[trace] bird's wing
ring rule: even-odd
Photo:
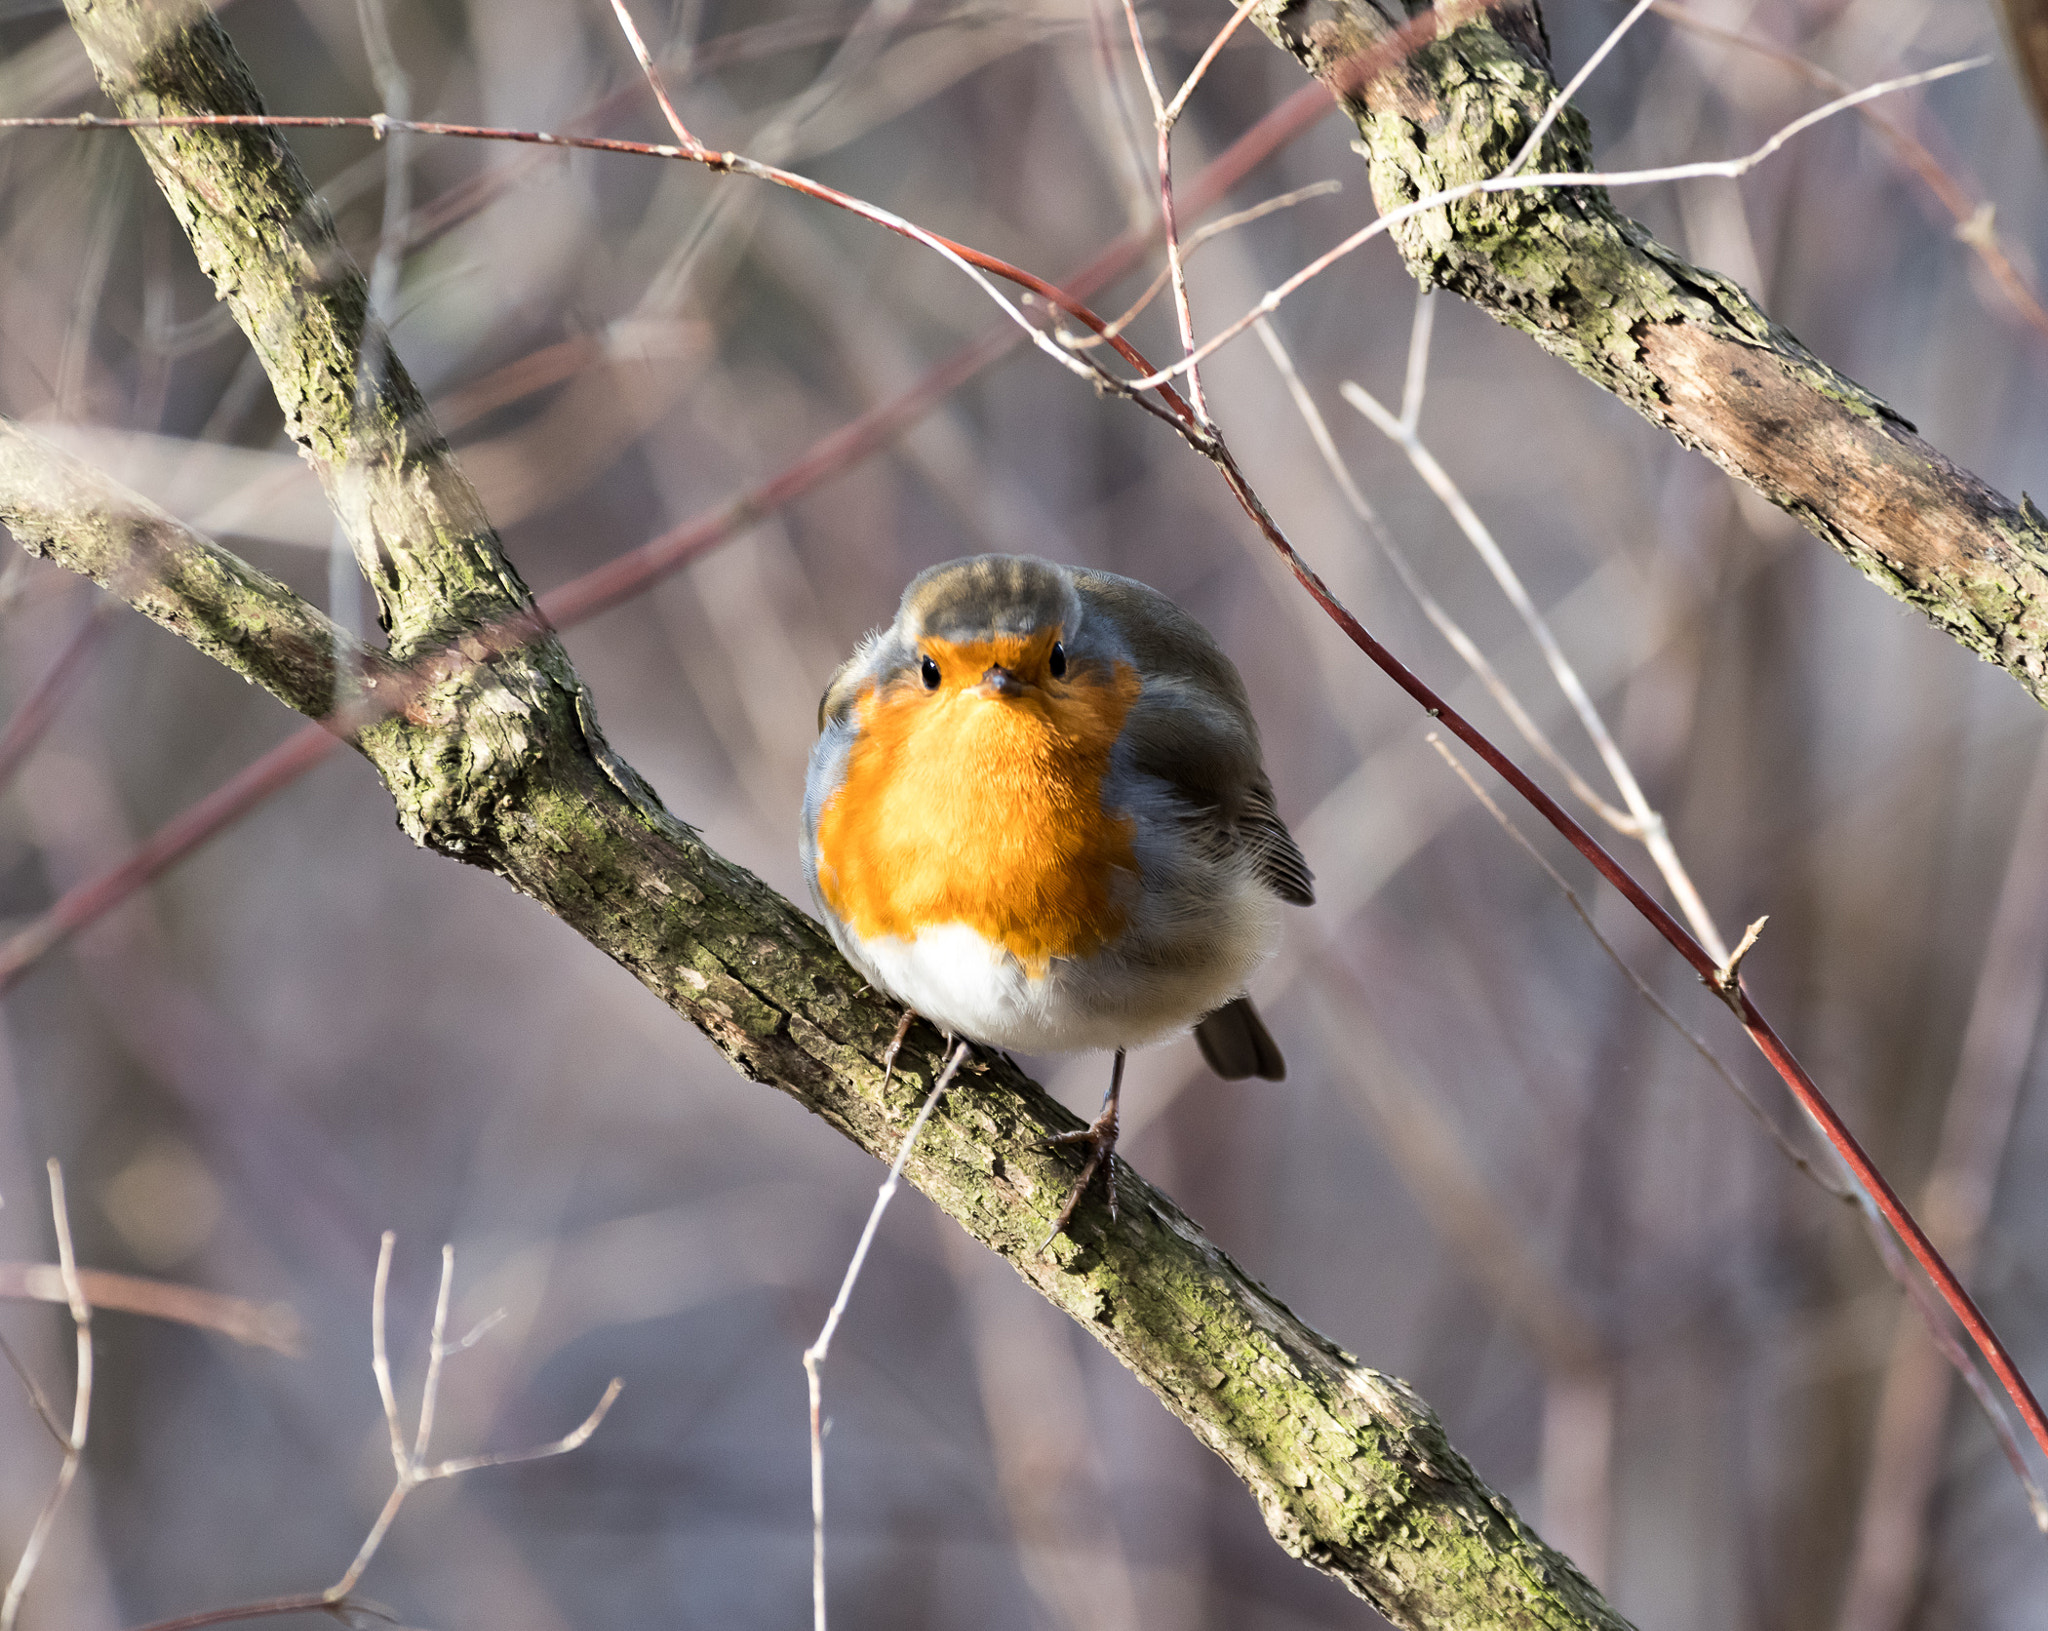
[[[1144,690],[1125,721],[1124,736],[1135,769],[1165,782],[1179,794],[1206,840],[1248,854],[1264,880],[1284,901],[1313,904],[1312,875],[1296,842],[1278,814],[1271,785],[1262,767],[1258,731],[1240,675],[1206,630],[1161,593],[1133,580],[1106,573],[1078,572],[1074,575],[1085,609],[1103,611],[1120,627],[1144,680]]]

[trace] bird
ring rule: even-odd
[[[831,678],[820,704],[803,805],[801,860],[819,914],[844,956],[875,987],[957,1039],[1017,1053],[1113,1052],[1103,1110],[1086,1130],[1047,1141],[1085,1146],[1083,1165],[1044,1244],[1058,1237],[1099,1172],[1115,1219],[1114,1155],[1126,1051],[1192,1028],[1203,1057],[1219,1077],[1285,1079],[1284,1057],[1246,994],[1246,980],[1275,947],[1281,904],[1313,905],[1313,873],[1276,808],[1244,682],[1211,634],[1167,596],[1132,578],[1022,555],[986,554],[933,565],[907,584],[892,624],[867,634]]]

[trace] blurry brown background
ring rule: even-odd
[[[1797,1175],[1722,1085],[1620,979],[1562,900],[1435,758],[1416,714],[1289,583],[1210,471],[1155,422],[1023,353],[965,387],[900,443],[568,639],[613,742],[714,845],[802,899],[794,833],[818,690],[918,568],[978,549],[1025,549],[1143,577],[1201,617],[1245,671],[1277,787],[1323,892],[1256,991],[1292,1065],[1283,1087],[1212,1081],[1184,1041],[1133,1060],[1125,1152],[1307,1320],[1423,1392],[1484,1475],[1656,1631],[1834,1625],[1901,1301],[1851,1214]],[[578,1454],[417,1494],[361,1587],[413,1626],[792,1626],[809,1612],[803,1349],[820,1322],[880,1176],[872,1159],[728,1066],[628,976],[497,881],[411,847],[364,765],[329,762],[39,969],[0,1008],[0,1259],[52,1256],[41,1162],[63,1158],[84,1261],[294,1305],[306,1329],[295,1361],[167,1324],[103,1315],[91,1448],[22,1624],[94,1631],[333,1580],[389,1489],[388,1453],[367,1359],[377,1233],[399,1232],[393,1334],[411,1399],[440,1242],[458,1248],[457,1327],[502,1307],[507,1321],[448,1370],[437,1443],[449,1455],[551,1439],[623,1375],[617,1409]],[[2043,889],[2048,829],[2013,854],[2043,726],[2035,704],[1782,518],[1518,336],[1441,299],[1421,432],[1547,609],[1727,934],[1770,912],[1749,983],[1894,1180],[1915,1196],[1930,1166],[2001,887]],[[658,161],[442,141],[410,147],[414,209],[394,332],[531,584],[552,587],[757,481],[999,319],[937,257],[810,201]],[[889,1215],[827,1372],[833,1603],[841,1626],[1270,1631],[1380,1623],[1362,1603],[1279,1553],[1227,1471],[1091,1343],[911,1193]],[[1152,207],[1151,137],[1120,11],[1106,0],[640,1],[691,126],[1056,278]],[[254,365],[124,136],[37,131],[0,136],[0,409],[56,436],[300,588],[360,619],[367,596],[330,570],[331,527]],[[1777,318],[2001,490],[2044,489],[2048,341],[2018,318],[1932,196],[1852,114],[1806,134],[1748,179],[1623,195],[1661,237],[1754,290]],[[0,914],[22,922],[293,729],[282,708],[119,609],[79,686],[0,804]],[[1386,243],[1344,261],[1276,317],[1356,479],[1430,584],[1589,775],[1599,770],[1498,590],[1408,461],[1338,397],[1342,379],[1398,399],[1415,294]],[[2048,242],[2044,150],[1984,4],[1705,0],[1700,8],[1860,83],[1982,51],[1992,66],[1887,104],[1983,202],[2023,270]],[[661,133],[602,0],[387,0],[396,55],[422,117]],[[1206,370],[1212,404],[1255,483],[1304,551],[1380,635],[1532,763],[1353,521],[1258,340],[1247,335]],[[1781,67],[1649,18],[1580,95],[1609,168],[1735,154],[1825,97]],[[1958,1397],[1930,1471],[1926,1568],[1897,1627],[2048,1628],[2048,1551],[1979,1412]],[[1208,243],[1190,271],[1198,327],[1213,329],[1372,214],[1349,126],[1333,113],[1239,188],[1232,209],[1333,177],[1344,186]],[[2048,1378],[2048,1117],[2029,1090],[1989,1169],[1999,1184],[1974,1283],[2036,1383]],[[275,111],[372,113],[382,106],[353,0],[235,0],[222,14]],[[11,550],[0,617],[0,702],[15,707],[88,615],[94,591]],[[0,0],[0,114],[101,107],[60,9]],[[1176,140],[1184,176],[1303,83],[1297,66],[1248,29],[1220,57]],[[1678,963],[1560,853],[1604,929],[1801,1138],[1764,1069]],[[366,266],[378,252],[386,155],[361,133],[302,133],[292,140]],[[0,1574],[9,1568],[57,1460],[19,1392],[0,1395]],[[63,1399],[71,1335],[59,1310],[0,1304],[0,1331]],[[1165,75],[1184,74],[1226,8],[1182,0],[1142,13]],[[1587,57],[1621,8],[1569,0],[1546,11],[1561,78]],[[1106,1060],[1044,1062],[1068,1103],[1092,1110]],[[1155,358],[1175,344],[1165,301],[1132,331]],[[1095,301],[1112,313],[1143,289],[1151,264]]]

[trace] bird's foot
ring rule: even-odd
[[[1115,1149],[1118,1135],[1118,1107],[1112,1100],[1088,1129],[1055,1135],[1043,1140],[1043,1147],[1050,1148],[1071,1144],[1086,1145],[1087,1155],[1081,1171],[1068,1192],[1054,1226],[1039,1248],[1041,1255],[1059,1234],[1066,1230],[1079,1203],[1099,1175],[1102,1179],[1111,1221],[1116,1219]]]

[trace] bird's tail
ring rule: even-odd
[[[1229,1081],[1256,1076],[1271,1081],[1285,1080],[1286,1068],[1282,1054],[1247,996],[1239,996],[1204,1017],[1194,1028],[1195,1040],[1206,1062],[1217,1075]]]

